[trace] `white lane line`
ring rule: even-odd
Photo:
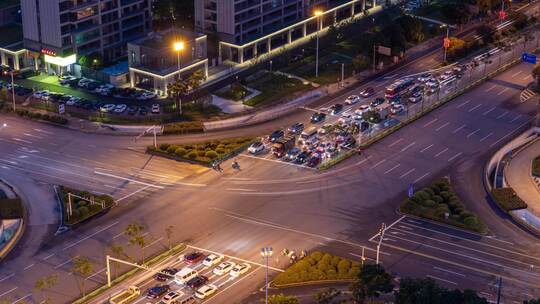
[[[482,142],[488,138],[494,133],[492,132],[489,133],[489,134],[480,139],[480,142]]]
[[[113,239],[115,239],[123,235],[124,235],[125,232],[122,232],[118,234],[113,237]]]
[[[54,269],[57,269],[71,262],[72,260],[70,259],[62,263],[57,265],[57,266],[54,267]]]
[[[498,116],[497,119],[500,119],[507,115],[509,112],[510,111],[505,111],[505,112]]]
[[[155,244],[159,242],[164,238],[162,237],[159,238],[155,240],[149,244],[143,247],[143,249],[154,245]]]
[[[46,260],[54,256],[56,254],[54,253],[51,254],[43,258],[43,260]]]
[[[411,169],[400,176],[399,179],[401,179],[405,177],[411,173],[415,171],[415,168],[413,168]]]
[[[22,134],[28,137],[31,137],[39,139],[43,139],[43,137],[34,135],[32,134],[26,133],[24,133]]]
[[[18,288],[19,287],[15,287],[11,289],[1,294],[0,293],[0,298],[12,292]]]
[[[494,236],[487,236],[485,237],[496,241],[497,241],[505,243],[513,246],[514,244],[514,243],[507,241],[499,239]]]
[[[106,266],[105,268],[102,269],[87,277],[84,279],[86,280],[90,279],[95,276],[107,270]]]
[[[497,96],[504,94],[504,93],[510,89],[507,88],[505,88],[502,90],[498,93],[497,92]]]
[[[433,156],[436,157],[437,157],[441,155],[447,151],[449,150],[449,148],[445,148],[439,152],[438,153]]]
[[[229,191],[239,191],[250,192],[259,191],[254,189],[253,189],[237,188],[227,188],[224,190]]]
[[[492,86],[485,90],[485,92],[489,92],[490,91],[496,87],[496,85],[492,85]]]
[[[512,123],[517,120],[521,117],[522,117],[522,114],[519,114],[519,115],[515,117],[515,118],[510,121],[510,123]]]
[[[388,147],[392,147],[402,141],[404,140],[401,138],[391,144],[389,145],[388,146]]]
[[[520,129],[525,125],[529,123],[529,121],[527,121],[517,127],[513,130],[505,135],[495,142],[490,145],[490,147],[492,147],[497,144],[501,141],[505,139],[507,137],[518,131]]]
[[[384,159],[380,161],[373,165],[371,168],[372,169],[376,168],[378,166],[386,161],[386,159]]]
[[[471,100],[468,100],[464,102],[457,106],[456,108],[460,108],[469,103]]]
[[[495,107],[493,107],[483,113],[482,115],[485,116],[497,108]]]
[[[2,282],[16,275],[14,274],[16,273],[12,273],[0,279],[0,282]]]
[[[455,285],[457,285],[457,283],[455,282],[440,278],[435,276],[429,275],[426,276],[435,280],[437,280],[448,283]]]
[[[388,226],[386,227],[385,231],[387,231],[395,225],[403,220],[406,216],[404,215],[402,216]],[[367,241],[370,241],[371,243],[372,240],[378,236],[379,236],[380,232],[380,231],[378,232]]]
[[[462,152],[460,152],[456,154],[447,160],[449,161],[447,162],[450,162],[454,160],[456,158],[462,155]]]
[[[455,134],[461,130],[466,127],[466,124],[464,124],[462,125],[456,129],[452,131],[452,134]]]
[[[37,128],[32,129],[35,130],[35,131],[51,135],[55,133],[47,131]]]
[[[118,221],[117,221],[113,223],[83,238],[67,246],[62,249],[64,251],[75,246],[80,243],[102,232],[118,224],[120,222]]]
[[[36,264],[33,263],[23,268],[23,270],[27,270],[31,268]]]
[[[481,106],[483,105],[481,104],[479,104],[477,105],[472,108],[467,111],[470,112],[471,112],[477,109]]]
[[[401,150],[401,152],[407,151],[406,150],[416,144],[414,143],[416,142],[413,142],[403,148]]]
[[[30,293],[12,302],[11,304],[15,304],[26,299],[27,298],[32,296],[32,293]]]
[[[522,80],[526,80],[530,78],[532,76],[528,75],[526,77],[525,75],[522,79]]]
[[[420,151],[422,153],[426,151],[435,145],[433,144],[430,145],[424,148]]]
[[[522,71],[518,71],[510,76],[513,78],[517,76],[522,73]]]
[[[439,131],[444,128],[450,124],[449,122],[446,123],[437,128],[436,131]]]
[[[17,138],[12,138],[13,140],[26,143],[31,144],[33,143],[30,141]]]
[[[449,273],[463,277],[465,277],[465,275],[460,273],[455,272],[447,269],[435,266],[433,268],[440,271]]]
[[[438,118],[436,118],[431,121],[423,125],[423,127],[426,127],[432,124],[438,120]]]
[[[465,137],[468,138],[469,138],[475,134],[480,131],[480,129],[476,129],[476,130],[470,133]]]
[[[140,184],[159,189],[164,189],[164,187],[160,186],[158,186],[144,182],[132,179],[119,176],[111,174],[98,171],[94,171],[94,174],[96,174],[110,177],[123,180],[128,181],[135,183]]]
[[[150,185],[143,187],[129,194],[128,194],[121,198],[117,200],[117,203],[122,201],[134,195],[147,189],[151,187]]]
[[[384,172],[384,174],[388,174],[389,173],[395,169],[401,166],[399,165],[401,164],[396,164],[395,166],[391,168]]]
[[[415,183],[417,183],[424,178],[430,174],[430,172],[429,172],[425,174],[413,181],[413,185]]]

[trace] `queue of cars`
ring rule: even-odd
[[[132,88],[117,88],[110,84],[104,84],[94,80],[86,78],[80,78],[70,75],[64,75],[59,77],[58,81],[60,85],[73,87],[87,90],[87,91],[98,94],[104,96],[112,96],[118,98],[130,98],[143,101],[144,100],[152,100],[158,96],[153,92],[145,90]]]

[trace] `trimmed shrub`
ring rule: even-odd
[[[463,221],[464,224],[472,228],[476,227],[478,224],[478,220],[476,216],[470,216],[466,218]]]
[[[437,203],[434,201],[430,199],[429,200],[425,200],[423,203],[423,206],[430,208],[437,206]]]
[[[171,144],[165,143],[163,143],[159,145],[159,149],[165,151],[167,150],[170,145]]]
[[[80,207],[76,209],[79,210],[80,213],[82,217],[83,217],[89,214],[89,210],[90,211],[88,207],[84,206]]]
[[[503,210],[507,212],[513,210],[523,209],[527,208],[527,204],[518,196],[512,188],[508,187],[509,188],[496,188],[492,190],[492,196],[495,201]]]
[[[194,160],[196,159],[198,155],[196,151],[192,151],[188,153],[187,156],[190,159]]]
[[[444,202],[444,200],[442,196],[438,195],[434,195],[432,199],[434,201],[438,204],[440,204]]]
[[[186,148],[180,147],[176,149],[175,152],[176,155],[182,157],[187,153],[187,150],[185,149]]]
[[[318,251],[314,252],[309,256],[317,262],[321,260],[323,256],[323,254],[321,252]]]
[[[214,158],[215,160],[218,156],[217,152],[210,150],[205,153],[205,157],[207,157],[213,160]]]
[[[174,145],[169,145],[166,150],[167,153],[171,154],[175,153],[176,149],[180,148],[179,147]]]

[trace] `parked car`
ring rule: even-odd
[[[246,273],[250,270],[251,266],[250,264],[246,263],[240,263],[242,264],[235,265],[231,271],[230,274],[232,277],[238,277]]]
[[[210,255],[206,257],[203,261],[203,265],[209,267],[213,266],[220,263],[224,258],[224,256],[215,254],[210,254]]]
[[[255,155],[263,151],[265,147],[263,143],[259,141],[257,141],[250,145],[249,149],[248,147],[248,152]]]
[[[317,155],[315,155],[310,157],[307,163],[307,166],[313,168],[317,166],[320,162],[321,158]]]
[[[288,128],[288,132],[292,134],[298,134],[302,132],[304,128],[304,124],[299,122],[292,125]]]
[[[164,296],[161,301],[162,302],[165,304],[174,304],[178,303],[179,300],[182,295],[181,293],[173,291],[171,291]]]
[[[370,107],[369,105],[363,104],[365,105],[360,105],[358,109],[356,111],[355,109],[355,114],[360,115],[361,115],[366,112],[369,111]]]
[[[119,104],[115,106],[114,111],[116,113],[122,113],[127,109],[127,105],[123,104]]]
[[[422,101],[423,98],[422,93],[418,92],[419,93],[414,94],[410,97],[409,98],[409,102],[413,103],[417,103],[421,101]]]
[[[213,294],[217,291],[217,287],[214,285],[210,285],[212,284],[208,285],[205,285],[200,288],[196,291],[195,296],[200,299],[204,299],[207,298]]]
[[[106,104],[100,107],[100,111],[106,113],[113,111],[114,111],[114,110],[116,106],[115,104]]]
[[[311,116],[311,123],[318,123],[324,121],[326,117],[326,114],[319,112],[315,113]]]
[[[199,275],[201,276],[197,276],[189,280],[186,284],[189,287],[193,289],[196,289],[200,287],[205,284],[208,280],[209,279],[205,276]]]
[[[400,113],[404,111],[405,107],[401,104],[395,104],[391,106],[390,112],[395,115]]]
[[[350,105],[354,104],[360,101],[360,97],[357,95],[350,95],[352,96],[348,96],[345,100],[345,104]]]
[[[360,96],[361,96],[365,98],[372,96],[374,93],[375,95],[375,89],[372,87],[368,87],[366,88],[360,92]]]
[[[285,156],[285,160],[292,161],[301,153],[301,151],[298,147],[294,147],[288,151]]]
[[[63,85],[67,85],[68,84],[72,81],[76,79],[76,77],[69,75],[66,75],[59,77],[58,82],[59,80],[59,84]]]
[[[225,261],[227,262],[223,262],[213,269],[213,273],[217,275],[222,275],[227,273],[232,270],[232,268],[236,265],[235,263],[230,261]]]
[[[311,153],[312,152],[307,151],[303,151],[298,155],[296,157],[294,161],[294,162],[298,164],[302,164],[310,157]]]
[[[145,106],[141,106],[139,110],[139,114],[143,116],[147,115],[148,111],[148,110]]]
[[[160,108],[159,104],[153,104],[151,110],[152,113],[155,114],[159,114],[160,112]]]
[[[147,294],[147,298],[154,299],[161,297],[164,294],[170,291],[170,286],[168,285],[156,285],[148,290]]]
[[[270,134],[269,139],[271,142],[275,142],[276,141],[285,135],[283,130],[276,130]]]
[[[188,264],[195,264],[199,262],[205,258],[204,254],[200,252],[196,251],[194,252],[193,252],[184,256],[184,261]]]
[[[132,105],[130,106],[129,106],[127,110],[129,115],[135,115],[139,109],[137,106]]]

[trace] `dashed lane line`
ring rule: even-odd
[[[0,293],[0,298],[16,290],[18,287],[15,287],[11,289],[1,294]]]
[[[392,143],[393,144],[388,145],[388,147],[392,147],[402,141],[404,140],[401,138],[399,138],[399,139]]]
[[[79,241],[74,242],[67,246],[62,249],[64,251],[75,246],[84,241],[106,230],[118,224],[120,222],[118,221],[117,221],[113,223],[103,228],[102,228],[95,232],[83,238],[78,240]]]
[[[152,187],[159,189],[165,189],[165,187],[161,186],[156,186],[158,185],[148,183],[133,179],[115,175],[103,172],[98,171],[94,171],[94,174],[106,176],[113,178],[131,182],[147,186]]]
[[[401,166],[399,165],[401,164],[396,164],[396,165],[384,172],[384,174],[388,174],[389,173],[395,169]]]
[[[417,183],[421,180],[426,177],[431,173],[429,172],[426,173],[412,182],[414,183],[412,184]]]
[[[469,113],[472,112],[482,106],[482,104],[479,104],[475,106],[468,110]]]
[[[509,112],[510,111],[506,111],[504,112],[497,117],[497,119],[500,119],[507,115]]]
[[[36,264],[33,263],[23,268],[24,272],[25,271],[31,268]]]
[[[446,123],[438,127],[435,131],[439,131],[441,130],[450,124],[451,123],[447,122]]]
[[[460,273],[443,268],[436,266],[432,267],[436,270],[438,270],[444,272],[450,273],[458,276],[465,277],[465,275]]]
[[[426,151],[435,145],[433,144],[430,145],[424,148],[419,152],[422,153]]]
[[[373,169],[385,162],[386,162],[386,159],[384,159],[380,161],[375,164],[371,167],[369,168]]]
[[[492,132],[491,132],[485,136],[479,140],[481,141],[479,142],[482,142],[488,138],[494,133]]]
[[[522,117],[522,114],[520,114],[515,117],[515,118],[510,121],[510,123],[512,123],[516,121],[517,120]]]
[[[415,142],[413,142],[411,143],[403,148],[402,147],[401,152],[403,152],[407,150],[409,148],[415,145]]]
[[[510,89],[506,88],[505,88],[498,93],[497,94],[498,96],[503,94]]]
[[[439,119],[437,118],[434,119],[427,123],[422,126],[425,127],[426,127],[434,123]]]
[[[427,275],[427,277],[444,282],[455,285],[457,285],[457,283],[455,282],[444,279],[431,275]]]
[[[455,134],[461,130],[466,127],[466,124],[464,124],[462,125],[454,130],[453,129],[452,134]]]
[[[15,273],[11,273],[11,274],[5,276],[0,279],[0,282],[2,282],[9,279],[14,276],[15,276]]]
[[[417,169],[413,168],[411,169],[400,176],[399,179],[401,179],[407,176],[411,173],[415,171]]]
[[[445,148],[439,152],[438,153],[433,156],[436,157],[437,157],[441,155],[447,151],[449,150],[449,148]]]
[[[480,129],[476,129],[476,130],[470,133],[465,137],[468,138],[469,138],[475,134],[480,131]]]
[[[30,294],[27,294],[24,296],[12,302],[11,304],[15,304],[20,302],[32,296],[32,293],[28,293]]]
[[[464,102],[457,106],[456,108],[460,108],[469,103],[471,100],[468,100]]]
[[[489,109],[482,114],[484,116],[485,116],[497,108],[495,107],[493,107]]]
[[[456,154],[447,160],[449,161],[447,162],[450,162],[454,160],[456,158],[462,155],[462,152],[460,152]]]

